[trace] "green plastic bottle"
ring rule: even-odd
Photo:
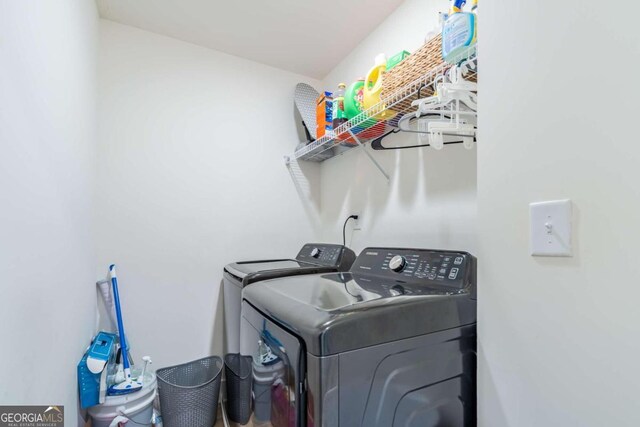
[[[365,78],[361,77],[357,81],[350,85],[346,93],[344,102],[346,117],[350,120],[364,111],[363,103]],[[375,125],[377,122],[374,118],[363,121],[365,122],[359,124],[359,129],[365,129]]]

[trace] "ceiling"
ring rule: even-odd
[[[97,0],[101,17],[107,19],[203,46],[321,80],[335,66],[393,11],[401,4],[402,0],[255,0]]]

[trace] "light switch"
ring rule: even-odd
[[[530,203],[530,237],[531,255],[536,256],[572,256],[572,245],[571,241],[572,225],[572,205],[570,200],[558,200],[556,201],[550,201],[534,203]]]

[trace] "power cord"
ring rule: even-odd
[[[358,219],[358,215],[350,215],[345,221],[343,225],[343,246],[346,246],[346,226],[349,220],[352,219],[356,220]]]

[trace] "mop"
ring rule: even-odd
[[[122,361],[124,369],[124,381],[111,385],[108,389],[107,394],[112,396],[115,395],[121,395],[131,393],[140,390],[143,385],[143,378],[140,377],[135,380],[132,379],[129,358],[128,358],[125,332],[124,328],[120,303],[115,265],[112,264],[109,269],[113,291],[113,297],[115,304],[115,308],[120,342]]]
[[[112,296],[111,286],[111,282],[110,278],[106,278],[101,280],[96,283],[102,296],[103,300],[108,316],[110,323],[110,329],[114,331],[117,327],[117,322],[115,314],[115,305]]]

